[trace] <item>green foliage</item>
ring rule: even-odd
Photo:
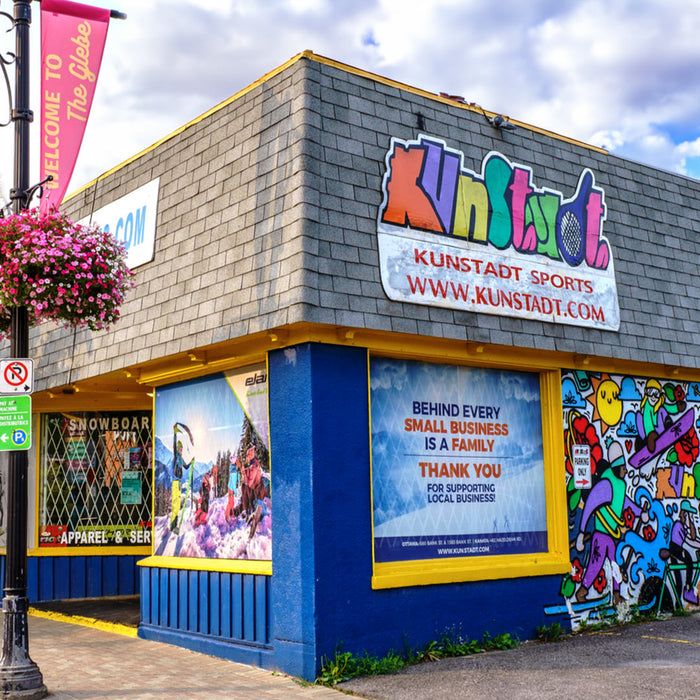
[[[579,625],[578,632],[592,632],[599,631],[610,628],[617,623],[613,620],[607,619],[603,619],[596,622],[592,623],[587,620],[582,621]]]
[[[657,620],[660,618],[655,609],[643,610],[633,607],[630,614],[629,621],[631,624],[635,624]]]
[[[358,657],[349,652],[336,651],[333,659],[324,659],[317,683],[332,686],[352,678],[395,673],[410,665],[434,661],[443,658],[466,656],[484,651],[511,649],[519,645],[519,640],[507,633],[499,634],[492,638],[487,631],[481,641],[464,639],[446,634],[439,640],[431,640],[422,649],[414,650],[409,647],[404,640],[404,654],[391,651],[381,659],[368,654]]]
[[[45,320],[51,320],[78,328],[86,326],[92,330],[107,328],[120,317],[119,308],[124,301],[128,289],[134,286],[131,280],[133,274],[126,265],[126,248],[108,232],[102,231],[96,226],[84,226],[71,221],[66,215],[55,210],[43,215],[37,208],[0,218],[0,338],[8,335],[12,307],[26,307],[28,314],[28,324],[36,325]]]
[[[332,686],[355,677],[370,676],[382,674],[395,673],[405,667],[407,663],[404,657],[392,651],[382,658],[373,657],[367,654],[360,657],[355,657],[349,652],[336,651],[333,659],[325,661],[321,669],[320,675],[316,681],[321,684]]]
[[[627,624],[636,624],[664,619],[669,616],[665,614],[660,614],[654,609],[649,609],[641,610],[636,606],[630,606],[628,614],[624,618],[612,616],[593,623],[587,620],[582,621],[579,625],[577,631],[578,633],[598,631]],[[691,611],[680,608],[676,608],[670,614],[673,616],[684,616],[693,614]]]
[[[486,632],[483,637],[481,644],[484,651],[499,650],[506,650],[518,647],[519,641],[508,633],[502,633],[493,638]]]
[[[559,622],[555,622],[548,626],[538,626],[535,631],[537,640],[544,642],[556,642],[561,640],[565,634],[564,630]]]

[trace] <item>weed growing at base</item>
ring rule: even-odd
[[[565,630],[559,622],[555,622],[550,625],[537,626],[535,630],[537,640],[543,642],[554,642],[561,641],[566,634]]]
[[[420,650],[405,649],[403,654],[393,651],[380,658],[366,654],[357,658],[350,652],[337,651],[332,659],[325,659],[316,682],[320,684],[332,686],[352,678],[395,673],[408,666],[444,658],[464,656],[486,651],[511,649],[518,646],[519,640],[508,633],[499,634],[493,637],[487,632],[480,641],[455,639],[445,634],[441,639],[429,642]]]

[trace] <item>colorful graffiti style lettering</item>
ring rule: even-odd
[[[511,163],[501,153],[491,152],[484,158],[480,174],[463,169],[463,153],[448,148],[443,142],[421,135],[416,142],[393,139],[387,157],[387,169],[384,181],[385,199],[378,218],[381,223],[411,228],[491,246],[499,250],[511,248],[520,253],[541,256],[576,267],[585,261],[590,268],[606,270],[611,261],[610,245],[602,234],[606,211],[603,189],[596,187],[592,172],[586,169],[581,173],[575,194],[566,201],[560,192],[535,187],[531,168]]]
[[[388,297],[393,300],[491,314],[610,330],[619,330],[619,308],[611,246],[602,231],[607,212],[603,190],[596,186],[592,171],[586,169],[580,174],[575,192],[568,200],[560,192],[536,186],[530,167],[512,163],[500,153],[490,152],[483,160],[480,174],[463,168],[464,155],[439,140],[422,135],[415,141],[392,140],[386,158],[383,201],[378,214],[377,232],[382,284]]]
[[[570,371],[562,373],[565,458],[572,570],[562,580],[560,592],[565,604],[553,604],[544,610],[549,614],[567,614],[575,628],[590,620],[619,615],[635,607],[655,611],[697,607],[700,570],[699,502],[700,492],[700,387],[697,383],[673,382],[664,379]],[[589,459],[590,483],[575,479],[575,473],[582,453]]]

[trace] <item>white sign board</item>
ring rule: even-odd
[[[378,233],[381,279],[386,295],[393,300],[442,307],[572,325],[593,325],[616,330],[620,321],[615,280],[609,276],[592,271],[581,270],[577,271],[576,288],[570,278],[550,263],[541,263],[507,251],[496,253],[480,252],[478,257],[466,257],[465,249],[428,233],[408,231],[383,224]]]
[[[575,488],[580,489],[587,489],[591,487],[591,483],[592,475],[591,470],[590,445],[573,445],[573,467]]]
[[[159,178],[156,179],[107,205],[97,210],[90,216],[80,221],[81,224],[96,224],[103,230],[110,232],[125,245],[127,252],[127,265],[132,269],[151,261],[154,257],[156,222],[159,188]]]
[[[592,170],[582,169],[575,191],[567,198],[564,193],[537,185],[532,167],[512,162],[495,150],[484,156],[480,173],[464,167],[466,156],[439,139],[420,134],[417,141],[392,140],[386,158],[382,205],[378,214],[377,231],[382,286],[387,296],[396,301],[555,323],[617,331],[621,325],[612,248],[603,228],[607,215],[604,190],[596,184]]]
[[[29,359],[15,359],[0,360],[0,394],[6,395],[25,394],[31,394],[33,390],[33,360]]]

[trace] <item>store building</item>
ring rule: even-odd
[[[137,285],[113,330],[97,333],[41,327],[29,340],[37,369],[35,465],[30,528],[30,595],[34,600],[141,592],[141,635],[312,679],[335,649],[380,654],[452,634],[474,638],[506,632],[528,639],[539,625],[600,620],[632,604],[646,608],[697,605],[697,555],[693,547],[698,520],[700,368],[696,347],[700,326],[700,187],[697,181],[620,159],[593,147],[484,111],[479,106],[428,93],[305,52],[77,193],[64,204],[71,217],[110,227],[127,245]]]

